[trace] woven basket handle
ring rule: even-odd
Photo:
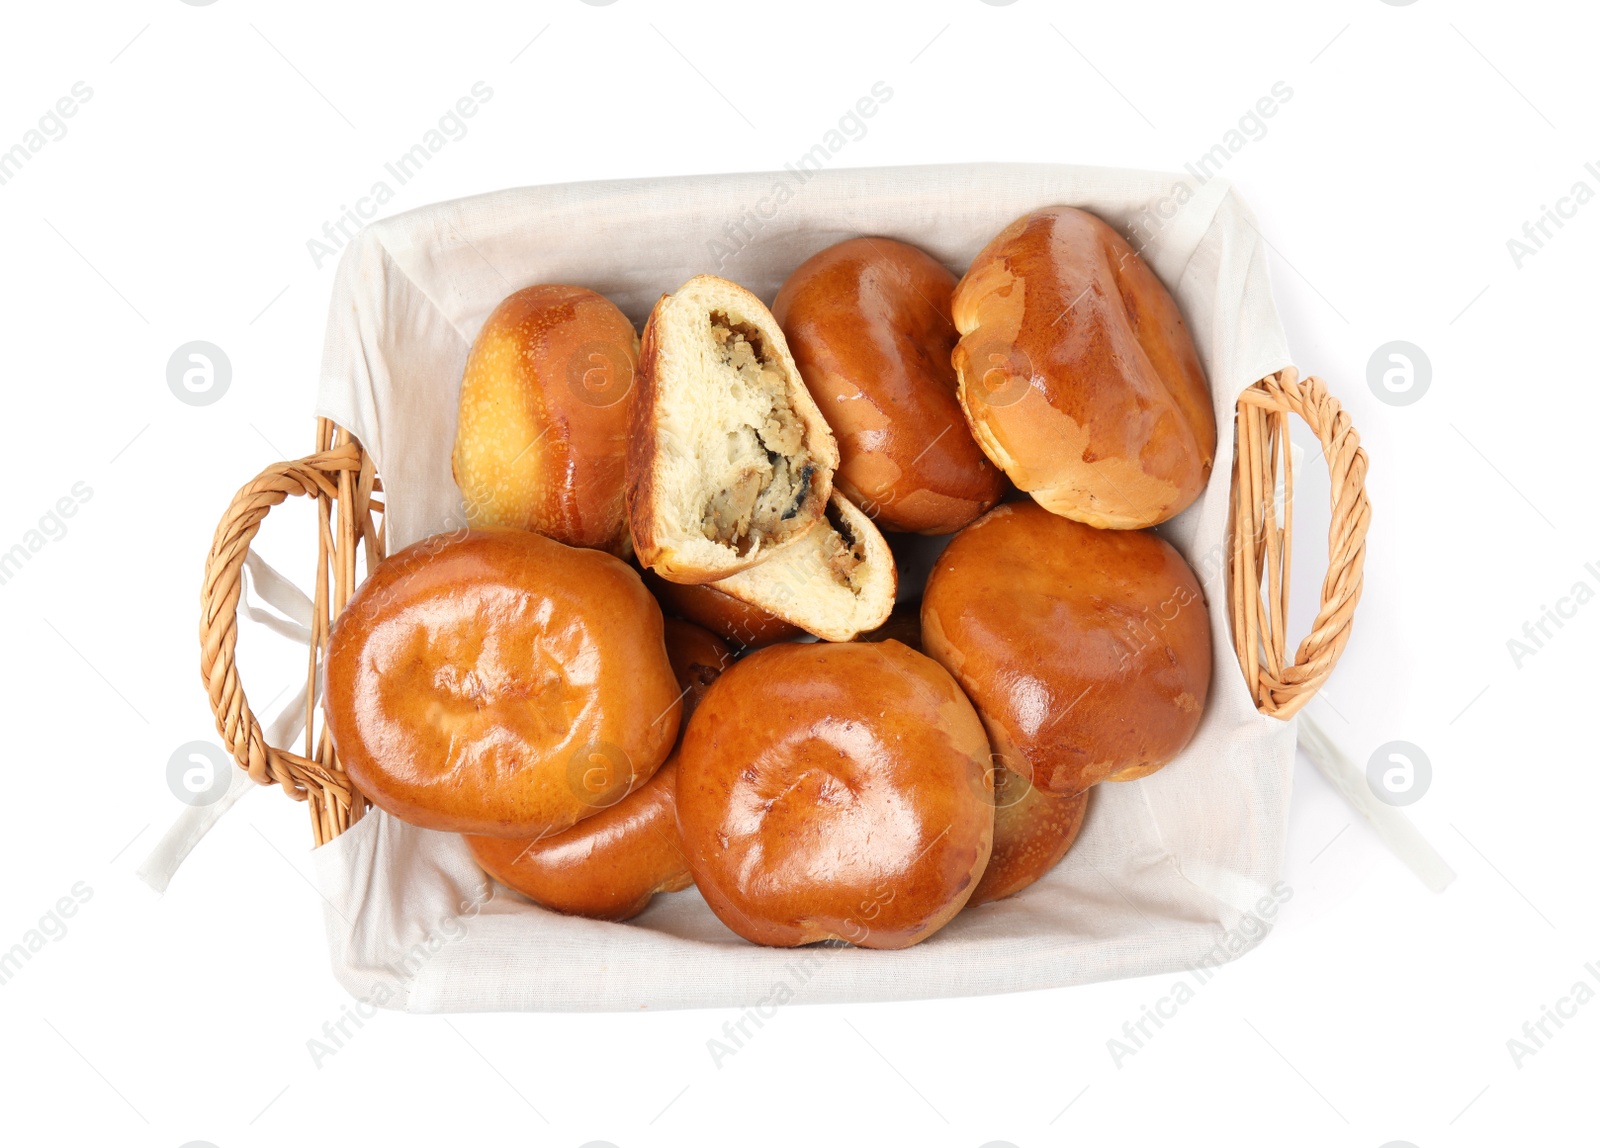
[[[268,512],[291,496],[308,496],[318,501],[320,514],[319,547],[322,559],[317,572],[307,683],[314,683],[320,653],[330,625],[355,588],[357,548],[365,547],[369,568],[381,551],[381,531],[373,526],[372,513],[383,508],[371,497],[378,487],[370,458],[347,433],[322,420],[319,424],[319,451],[305,458],[271,465],[237,492],[218,526],[207,558],[201,596],[201,671],[219,734],[238,765],[260,784],[277,783],[295,800],[310,800],[316,843],[326,843],[361,816],[366,804],[339,766],[325,731],[320,736],[313,730],[315,688],[308,688],[304,754],[266,744],[259,720],[247,702],[236,664],[237,608],[242,590],[241,573],[249,548]]]
[[[1348,642],[1353,615],[1361,594],[1366,540],[1371,511],[1366,489],[1367,457],[1347,414],[1316,376],[1301,380],[1293,367],[1261,380],[1242,393],[1238,401],[1229,575],[1230,606],[1237,658],[1260,712],[1286,720],[1305,705],[1329,676]],[[1290,561],[1294,494],[1288,447],[1291,413],[1302,418],[1319,440],[1330,471],[1331,505],[1327,569],[1315,622],[1290,663],[1286,657]]]

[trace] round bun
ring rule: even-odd
[[[924,939],[955,915],[970,896],[989,858],[993,821],[988,739],[970,704],[940,665],[894,641],[880,643],[784,644],[752,653],[723,674],[712,687],[686,729],[678,757],[679,833],[696,883],[717,916],[733,931],[756,943],[790,947],[833,938],[872,948],[902,948]]]
[[[1216,430],[1209,390],[1194,346],[1172,296],[1116,230],[1089,213],[1066,206],[1033,211],[1008,226],[979,253],[953,294],[953,317],[962,336],[952,357],[960,379],[960,401],[976,441],[1017,485],[1054,513],[1103,528],[1140,528],[1169,519],[1194,501],[1208,480],[1216,447]]]
[[[970,437],[956,395],[956,375],[950,357],[958,336],[951,315],[951,296],[957,278],[939,262],[916,247],[890,239],[862,237],[835,244],[805,261],[783,284],[772,306],[806,385],[836,437],[841,459],[834,485],[884,529],[932,534],[954,533],[999,501],[1005,478]]]
[[[1211,626],[1199,584],[1179,553],[1151,531],[1099,531],[1024,501],[1002,505],[960,533],[942,554],[925,589],[922,610],[923,649],[953,672],[984,719],[998,754],[1036,786],[1056,795],[1077,794],[1096,782],[1130,780],[1150,774],[1172,759],[1191,739],[1201,719],[1212,672]]]
[[[680,727],[684,726],[711,685],[734,660],[733,650],[723,639],[698,625],[675,618],[666,618],[664,636],[669,661],[681,692],[682,708]]]
[[[805,633],[800,627],[707,584],[683,584],[668,581],[647,570],[643,578],[665,610],[704,627],[719,636],[742,647],[751,648],[794,639]]]
[[[669,759],[643,787],[560,834],[530,839],[466,836],[466,840],[478,864],[496,880],[546,907],[564,913],[614,921],[626,920],[643,911],[656,893],[685,889],[692,881],[678,841],[674,802],[675,762]]]
[[[1009,897],[1037,881],[1063,858],[1079,835],[1091,791],[1068,796],[1051,796],[1034,787],[1024,776],[1002,766],[996,770],[994,843],[989,863],[968,904],[974,906]]]
[[[495,530],[463,532],[426,539],[383,560],[359,588],[333,626],[327,654],[325,712],[338,757],[361,792],[387,812],[425,828],[503,837],[532,837],[561,832],[646,781],[669,754],[679,726],[679,691],[665,649],[661,611],[630,566],[600,551],[568,547],[533,533]]]
[[[601,549],[624,557],[630,549],[625,503],[626,442],[639,341],[630,320],[608,299],[583,287],[539,284],[513,293],[492,312],[470,349],[462,382],[452,472],[464,498],[469,526],[508,527],[534,531],[568,545]]]

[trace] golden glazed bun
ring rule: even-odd
[[[1005,478],[971,438],[956,396],[957,379],[950,357],[958,336],[951,316],[951,296],[957,278],[939,262],[916,247],[890,239],[862,237],[836,244],[809,258],[785,282],[772,305],[805,383],[837,438],[841,460],[834,484],[883,529],[931,534],[953,533],[1000,501]]]
[[[527,839],[466,836],[466,840],[479,864],[495,879],[544,906],[563,913],[616,921],[626,920],[643,911],[655,894],[686,888],[692,880],[678,840],[675,806],[676,760],[670,757],[642,787],[561,833]],[[665,648],[681,692],[681,723],[686,723],[701,698],[733,659],[732,649],[721,638],[692,623],[665,618]]]
[[[675,618],[665,618],[665,643],[670,664],[681,691],[682,709],[680,728],[686,725],[695,708],[717,678],[734,660],[733,650],[723,639],[698,625]]]
[[[625,557],[629,549],[624,493],[628,417],[632,403],[638,340],[631,322],[608,299],[580,286],[538,285],[513,293],[490,314],[469,352],[461,389],[452,471],[464,499],[469,526],[528,529],[571,546],[596,548]]]
[[[754,566],[709,585],[828,641],[847,641],[882,624],[893,610],[898,575],[890,548],[869,518],[838,492],[833,493],[823,521],[791,545]]]
[[[778,325],[756,296],[729,281],[702,274],[659,301],[648,319],[641,345],[637,394],[631,413],[627,469],[627,499],[634,545],[640,561],[671,581],[707,583],[755,565],[803,536],[823,518],[839,456],[833,437],[803,383]]]
[[[1073,795],[1098,782],[1131,780],[1151,774],[1178,754],[1194,735],[1204,708],[1212,671],[1211,633],[1205,602],[1194,575],[1177,551],[1151,531],[1104,531],[1051,514],[1034,503],[1005,503],[962,531],[943,552],[925,589],[921,614],[924,650],[954,674],[981,714],[999,757],[1051,795]]]
[[[360,791],[387,812],[424,828],[524,839],[561,832],[647,781],[669,753],[679,728],[679,690],[665,649],[661,611],[631,567],[600,551],[568,547],[536,534],[508,529],[436,536],[381,561],[351,599],[332,627],[327,656],[325,713],[338,756]]]
[[[962,337],[954,352],[960,400],[973,435],[990,458],[1023,490],[1052,512],[1098,527],[1136,529],[1165,521],[1189,505],[1204,488],[1214,460],[1216,431],[1208,387],[1194,346],[1173,298],[1145,263],[1113,228],[1087,212],[1065,206],[1031,212],[1009,225],[979,253],[953,293],[953,316]]]
[[[872,631],[859,635],[856,640],[863,642],[897,641],[918,652],[922,652],[920,612],[920,603],[907,603],[895,607],[887,621]]]
[[[1012,896],[1044,876],[1066,855],[1079,834],[1086,810],[1090,791],[1068,796],[1051,796],[1033,786],[1026,777],[1000,766],[995,773],[995,832],[990,862],[967,905],[975,906]]]
[[[720,637],[746,648],[758,647],[798,637],[805,632],[801,628],[732,596],[710,584],[680,584],[662,579],[652,571],[644,570],[644,581],[666,611],[704,627]]]
[[[466,836],[466,840],[478,864],[494,879],[546,907],[564,913],[614,921],[626,920],[643,911],[656,893],[685,889],[692,881],[678,841],[674,800],[676,765],[671,758],[640,789],[563,832],[542,838],[524,839]]]
[[[930,659],[892,641],[880,643],[787,643],[751,653],[718,678],[689,723],[678,754],[679,833],[696,883],[717,916],[734,932],[761,945],[790,946],[836,938],[869,948],[902,948],[933,934],[965,904],[989,858],[993,824],[988,742],[982,724],[950,675]]]

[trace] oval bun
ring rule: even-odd
[[[962,335],[953,355],[963,409],[976,441],[1019,487],[1052,512],[1092,525],[1109,528],[1141,528],[1166,520],[1188,506],[1204,488],[1212,467],[1217,435],[1209,391],[1199,358],[1175,302],[1154,273],[1112,227],[1086,211],[1054,206],[1030,213],[1009,225],[980,252],[954,291],[953,317]]]
[[[623,557],[631,550],[624,501],[628,417],[633,395],[638,339],[630,320],[608,299],[584,287],[538,284],[514,293],[493,310],[470,349],[462,382],[451,470],[464,499],[470,527],[509,527],[533,531],[568,545],[600,549]]]
[[[986,722],[997,755],[1043,790],[1058,795],[1077,794],[1097,782],[1137,779],[1166,765],[1190,740],[1201,720],[1212,672],[1211,630],[1203,595],[1193,573],[1175,549],[1151,531],[1099,531],[1025,501],[1001,505],[958,535],[941,556],[925,589],[922,610],[923,648],[954,674]]]
[[[704,627],[720,637],[745,648],[758,647],[799,637],[805,633],[802,628],[707,584],[684,584],[671,582],[646,569],[643,579],[666,611]]]
[[[883,529],[931,534],[952,533],[1000,501],[1005,478],[971,438],[956,396],[957,378],[950,357],[958,336],[951,314],[951,296],[957,277],[919,248],[892,239],[864,237],[837,243],[806,260],[782,286],[772,306],[805,383],[837,439],[841,459],[834,485]]]
[[[734,660],[734,652],[727,642],[703,627],[675,618],[664,618],[666,648],[670,664],[681,691],[682,707],[680,727],[686,725],[694,709],[713,683]]]
[[[1090,790],[1071,796],[1053,796],[1034,787],[1027,778],[1002,766],[996,769],[994,842],[989,864],[967,905],[975,906],[1012,896],[1044,876],[1065,856],[1077,838],[1085,816]]]
[[[547,908],[569,914],[614,921],[626,920],[643,911],[656,893],[685,889],[692,881],[678,841],[674,804],[675,762],[669,759],[643,787],[564,832],[543,838],[522,839],[470,836],[465,838],[478,864],[494,879]]]
[[[922,653],[920,610],[920,603],[907,603],[895,607],[887,621],[874,630],[859,635],[855,640],[861,642],[897,641],[911,649]]]
[[[966,903],[989,857],[993,824],[989,747],[982,724],[954,681],[938,664],[894,641],[879,643],[783,644],[749,654],[716,681],[690,722],[679,751],[678,806],[680,836],[697,885],[716,915],[733,931],[756,943],[788,947],[835,938],[870,948],[900,948],[916,943],[940,928]]]
[[[494,530],[435,536],[383,560],[357,591],[333,625],[327,653],[325,713],[338,758],[362,793],[387,812],[424,828],[522,839],[561,832],[647,781],[669,754],[679,726],[679,691],[665,650],[661,611],[630,566],[600,551],[568,547],[528,531]]]

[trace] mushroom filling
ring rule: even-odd
[[[786,372],[771,353],[761,332],[751,324],[733,321],[726,313],[715,311],[709,315],[709,335],[719,376],[715,384],[725,387],[737,406],[737,420],[724,436],[724,457],[708,461],[713,472],[708,485],[713,491],[701,512],[701,528],[708,539],[733,548],[742,557],[759,545],[780,542],[802,525],[799,515],[810,496],[818,468],[804,445],[804,424],[789,402]]]
[[[829,571],[839,583],[854,592],[859,592],[859,579],[862,565],[866,560],[865,548],[848,523],[831,503],[826,510],[827,522],[834,532],[826,558]]]

